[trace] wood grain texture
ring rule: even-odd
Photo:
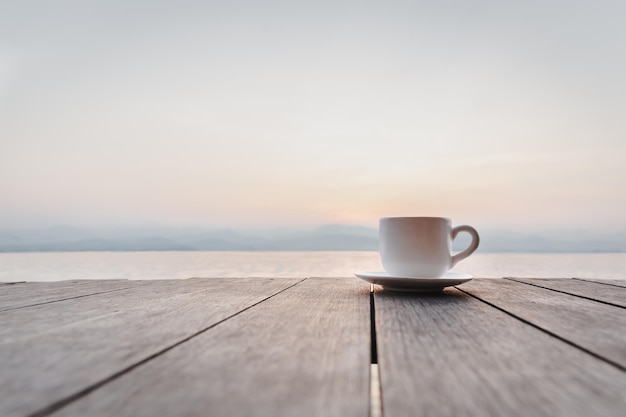
[[[1,363],[0,394],[0,413],[3,417],[22,416],[38,411],[149,357],[283,290],[300,281],[291,279],[232,279],[149,281],[139,282],[134,288],[0,313],[0,353]]]
[[[588,279],[574,278],[574,280],[577,280],[589,282],[594,282],[606,285],[615,286],[626,287],[626,280],[612,280],[592,279]]]
[[[104,316],[139,307],[145,302],[158,302],[172,297],[181,296],[205,288],[201,280],[160,280],[156,281],[133,281],[133,287],[117,291],[92,294],[87,297],[76,297],[59,302],[40,304],[21,309],[0,312],[0,344],[17,341],[21,339],[33,339],[37,337],[46,337],[57,329],[73,326],[83,322],[88,322],[102,319]],[[38,296],[41,292],[35,287],[30,287],[34,296]]]
[[[59,411],[58,416],[339,416],[368,416],[370,355],[369,332],[369,285],[352,278],[334,279],[324,278],[308,280],[236,316],[110,383]]]
[[[591,282],[582,281],[573,279],[541,279],[533,278],[529,279],[513,278],[508,278],[511,280],[541,287],[599,301],[626,308],[626,288],[618,287]]]
[[[448,289],[438,295],[414,295],[377,291],[375,296],[378,354],[382,386],[384,417],[420,416],[622,416],[626,406],[626,373],[571,346],[507,314],[455,289]],[[525,300],[528,306],[533,300]]]
[[[604,304],[573,296],[508,280],[473,280],[459,287],[459,288],[533,324],[621,366],[626,369],[626,314],[623,308]],[[589,282],[590,286],[597,285]]]
[[[65,281],[46,283],[28,283],[0,286],[0,312],[35,305],[59,301],[122,289],[132,287],[137,281],[118,280],[100,281],[78,280]]]

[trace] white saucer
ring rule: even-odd
[[[436,278],[421,278],[413,277],[391,276],[385,272],[361,272],[354,274],[359,278],[371,283],[381,285],[387,290],[398,291],[423,292],[429,292],[440,291],[445,287],[457,285],[471,280],[473,276],[465,273],[449,272],[445,273],[442,277]]]

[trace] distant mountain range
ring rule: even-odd
[[[103,230],[95,230],[63,226],[40,229],[0,231],[0,252],[73,251],[155,251],[178,250],[269,251],[323,251],[350,250],[359,251],[378,250],[378,230],[369,227],[342,225],[327,225],[311,230],[287,230],[241,231],[229,229],[212,229],[200,227],[184,228],[146,228]],[[549,236],[504,232],[481,232],[481,243],[479,251],[486,252],[626,252],[626,233],[606,235],[578,231],[553,233]],[[461,234],[455,243],[455,249],[461,249],[466,246],[469,238]]]

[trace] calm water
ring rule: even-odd
[[[327,277],[350,276],[359,271],[380,271],[382,267],[377,252],[200,252],[75,252],[53,253],[0,253],[0,281],[54,281],[74,279],[171,279],[195,277],[305,277],[310,276]],[[536,254],[478,253],[456,265],[455,271],[469,273],[477,277],[497,278],[505,276],[528,277],[570,277],[616,279],[626,279],[626,253],[596,254]]]

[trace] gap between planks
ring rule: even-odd
[[[370,364],[370,402],[369,417],[383,417],[382,402],[381,384],[380,380],[379,365],[377,364]]]
[[[564,290],[552,288],[538,283],[530,282],[518,279],[511,277],[504,277],[504,279],[515,282],[544,289],[585,299],[596,302],[620,308],[626,308],[622,305],[607,301],[587,296]],[[595,283],[599,283],[594,281],[584,281],[586,282]],[[616,287],[624,288],[625,287],[617,286]]]
[[[591,282],[599,284],[611,286],[615,287],[624,288],[626,287],[623,283],[621,286],[620,284],[624,282],[623,280],[619,280],[615,281],[618,283],[612,283],[607,280],[601,281],[600,280],[588,279],[574,277],[573,280],[588,282]]]
[[[109,293],[117,291],[126,290],[130,289],[132,287],[124,287],[120,288],[114,289],[104,291],[74,296],[60,299],[47,301],[25,305],[0,309],[0,312],[3,312],[32,307],[60,302],[86,297]]]
[[[89,386],[28,415],[27,417],[43,417],[48,416],[54,413],[85,396],[141,366],[183,344],[205,332],[250,309],[282,293],[307,280],[306,277],[285,288],[217,322],[151,355]]]
[[[540,326],[511,312],[472,293],[456,286],[454,287],[456,289],[502,312],[514,318],[563,342],[590,355],[595,358],[604,362],[626,373],[626,367],[617,362],[602,356],[578,344],[564,338],[555,333]]]
[[[369,417],[383,417],[382,400],[382,393],[380,375],[380,371],[378,363],[377,344],[375,313],[374,284],[370,284],[370,324],[371,328],[370,335],[371,356],[370,373],[370,400]]]

